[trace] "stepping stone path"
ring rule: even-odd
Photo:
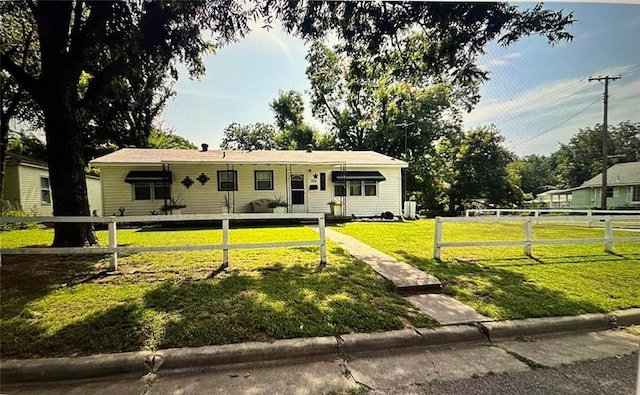
[[[491,321],[491,319],[478,313],[473,309],[449,296],[442,294],[442,285],[438,279],[406,263],[400,262],[394,258],[354,238],[327,228],[325,230],[326,236],[344,248],[354,257],[370,265],[378,274],[392,282],[399,292],[406,295],[406,299],[423,312],[437,321],[442,325],[451,325]]]

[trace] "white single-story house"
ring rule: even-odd
[[[222,213],[227,204],[230,212],[240,213],[257,212],[256,201],[277,200],[285,201],[289,212],[310,213],[330,213],[330,201],[340,202],[338,215],[375,216],[387,211],[399,216],[402,211],[402,184],[401,169],[407,167],[407,163],[372,151],[271,151],[208,150],[204,144],[202,150],[126,148],[93,160],[92,166],[100,168],[101,175],[103,212],[107,215],[118,214],[124,207],[124,215],[147,215],[160,212],[162,206],[173,199],[185,205],[181,210],[182,214]]]
[[[53,215],[52,197],[48,166],[46,162],[7,151],[4,183],[3,206],[8,206],[41,216],[49,216]],[[102,198],[100,188],[101,184],[99,177],[87,175],[86,179],[90,211],[99,216],[102,212]]]
[[[554,189],[537,194],[536,197],[533,201],[535,203],[540,203],[544,204],[547,208],[556,209],[567,209],[571,207],[572,195],[570,190],[564,190]]]

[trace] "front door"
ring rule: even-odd
[[[301,213],[306,212],[305,185],[304,174],[292,174],[290,180],[290,188],[291,194],[290,198],[291,208],[291,212],[296,213]]]

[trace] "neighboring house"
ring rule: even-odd
[[[6,167],[5,171],[3,200],[9,203],[12,208],[18,208],[30,213],[42,216],[53,216],[52,194],[47,163],[42,161],[7,151]],[[86,175],[90,211],[96,210],[96,215],[101,215],[102,205],[99,177]]]
[[[181,200],[186,207],[180,211],[184,214],[221,213],[226,200],[234,213],[255,212],[255,202],[279,198],[288,202],[288,212],[330,213],[329,202],[334,199],[340,202],[342,215],[373,216],[388,211],[398,215],[402,210],[401,183],[401,169],[407,167],[407,163],[378,153],[367,151],[231,151],[208,150],[203,144],[203,150],[145,149],[126,148],[91,161],[92,165],[101,169],[103,212],[107,215],[118,213],[122,206],[126,215],[148,215],[152,212],[160,213],[160,207],[170,198]]]
[[[607,170],[607,209],[640,208],[640,162],[618,163]],[[602,186],[602,174],[599,174],[578,187],[571,189],[572,193],[572,208],[577,209],[599,208],[601,206]]]
[[[542,203],[546,207],[552,209],[567,209],[571,207],[572,195],[571,190],[559,190],[555,189],[539,193],[533,201],[535,203]]]

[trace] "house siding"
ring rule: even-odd
[[[101,182],[99,178],[90,177],[86,177],[88,200],[91,214],[95,211],[98,216],[102,216],[102,201],[101,186]]]
[[[52,203],[42,203],[41,198],[41,178],[44,177],[49,178],[49,174],[47,169],[33,167],[21,165],[18,169],[20,186],[20,202],[23,210],[29,212],[33,211],[34,212],[41,216],[51,216],[53,213],[53,208]]]
[[[182,209],[182,214],[200,214],[221,213],[225,196],[229,196],[233,206],[233,211],[238,213],[251,212],[251,202],[258,199],[272,199],[279,197],[291,202],[289,183],[290,174],[303,174],[305,178],[305,206],[300,211],[324,213],[331,211],[328,203],[333,197],[334,188],[331,179],[331,172],[339,169],[334,166],[324,165],[265,165],[243,164],[228,165],[194,164],[177,164],[169,166],[172,173],[171,193],[174,198],[180,197],[186,208]],[[101,176],[103,199],[103,211],[105,215],[118,214],[118,207],[125,207],[125,215],[147,215],[154,211],[158,212],[165,200],[134,201],[133,196],[133,186],[123,181],[130,171],[147,170],[161,170],[161,166],[106,166],[101,169]],[[399,215],[401,211],[400,187],[401,183],[400,168],[368,168],[358,167],[357,170],[380,171],[387,180],[379,183],[377,196],[346,196],[345,214],[352,214],[360,216],[377,215],[384,211],[390,211]],[[217,171],[234,169],[237,173],[238,190],[233,192],[218,191]],[[266,170],[273,171],[274,190],[255,190],[254,175],[255,170]],[[322,173],[326,173],[326,189],[321,191],[319,180],[314,183],[313,176]],[[187,189],[181,182],[188,175],[195,183]],[[202,173],[206,174],[210,179],[204,186],[196,178]],[[311,190],[310,185],[318,184],[318,189]]]
[[[3,199],[10,202],[13,207],[20,204],[20,195],[19,172],[19,166],[16,164],[7,164],[5,171],[4,186]]]
[[[576,190],[572,192],[572,208],[577,209],[599,208],[601,205],[601,194],[602,188],[596,188],[587,188]],[[631,195],[633,186],[614,186],[614,191],[617,190],[617,196],[609,197],[607,199],[607,208],[612,209],[633,207],[637,205],[631,202]]]

